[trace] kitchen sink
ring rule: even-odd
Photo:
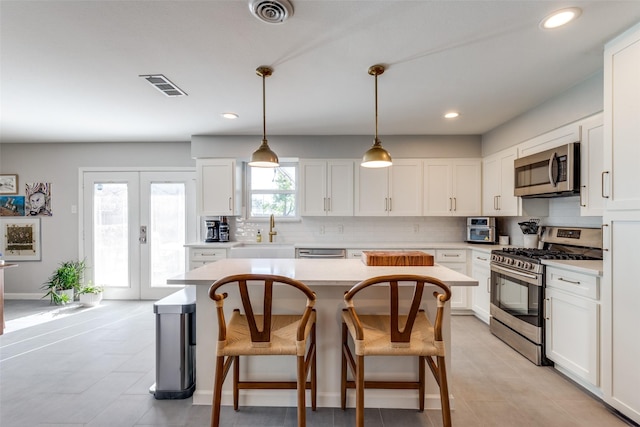
[[[229,254],[230,258],[295,258],[295,249],[293,244],[271,243],[241,243],[229,249]]]

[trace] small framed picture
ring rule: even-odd
[[[18,194],[18,174],[0,174],[0,195],[14,195]]]
[[[0,250],[3,254],[3,258],[8,261],[37,261],[41,259],[40,217],[26,217],[22,218],[10,217],[2,217],[0,220],[1,231],[0,240],[2,244]]]

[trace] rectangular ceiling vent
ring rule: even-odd
[[[150,84],[163,93],[167,96],[170,97],[187,96],[187,93],[182,90],[161,74],[155,75],[139,75],[146,79]]]

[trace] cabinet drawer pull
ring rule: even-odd
[[[483,258],[478,256],[476,256],[476,259],[483,261],[488,261],[488,260],[487,258]]]
[[[579,194],[579,205],[582,207],[586,207],[588,206],[584,203],[583,202],[583,189],[586,189],[586,185],[582,185],[584,186],[581,186]]]
[[[458,257],[461,255],[457,254],[443,254],[444,257]]]
[[[557,280],[569,283],[576,285],[580,285],[582,283],[579,281],[574,281],[566,279],[562,277],[561,277]]]

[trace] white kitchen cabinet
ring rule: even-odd
[[[637,327],[640,323],[640,311],[637,306],[640,299],[640,287],[638,283],[638,264],[637,247],[640,236],[640,170],[640,119],[640,23],[605,45],[604,60],[604,145],[605,187],[606,202],[603,223],[604,272],[601,299],[603,310],[602,316],[603,332],[602,336],[603,358],[602,382],[605,402],[634,421],[640,424],[640,394],[637,389],[640,382],[640,341],[638,337]]]
[[[386,168],[370,168],[358,167],[356,172],[355,209],[355,216],[422,216],[422,160],[416,159],[398,159],[393,161],[393,166]]]
[[[481,214],[481,195],[482,187],[481,160],[477,159],[425,159],[423,167],[424,190],[423,197],[423,215],[428,216],[472,216]]]
[[[603,142],[604,138],[603,125],[603,114],[598,114],[585,120],[580,123],[582,137],[580,147],[581,164],[580,207],[581,216],[602,216],[604,208],[604,201],[602,183],[603,161]]]
[[[484,251],[471,250],[471,276],[478,281],[478,286],[472,289],[472,309],[476,317],[489,324],[490,314],[490,262],[491,254]]]
[[[236,161],[233,159],[220,159],[205,158],[201,159],[196,159],[196,173],[197,191],[196,202],[198,215],[203,216],[232,216],[240,214],[239,173],[236,167]]]
[[[518,151],[517,147],[512,147],[483,158],[482,165],[482,211],[484,215],[497,216],[517,216],[521,215],[521,198],[514,196],[514,161],[518,156]]]
[[[436,263],[461,273],[467,275],[467,249],[436,249],[435,258]],[[451,287],[452,297],[451,295],[450,304],[452,314],[467,314],[471,313],[471,287]]]
[[[190,247],[188,252],[189,256],[189,270],[192,270],[213,262],[223,259],[227,258],[227,248],[195,247]]]
[[[354,161],[348,160],[301,160],[299,164],[301,179],[301,216],[353,216]]]
[[[606,45],[604,69],[604,121],[605,125],[604,144],[605,184],[606,210],[640,210],[640,170],[638,166],[640,161],[640,91],[640,23],[631,30]]]
[[[556,267],[547,266],[545,278],[546,282],[545,295],[545,326],[546,356],[555,363],[556,368],[580,383],[594,393],[600,396],[600,323],[599,280],[597,276],[589,275]]]
[[[563,145],[580,141],[580,125],[577,123],[572,123],[530,139],[518,145],[519,153],[519,157],[523,157],[534,154]]]

